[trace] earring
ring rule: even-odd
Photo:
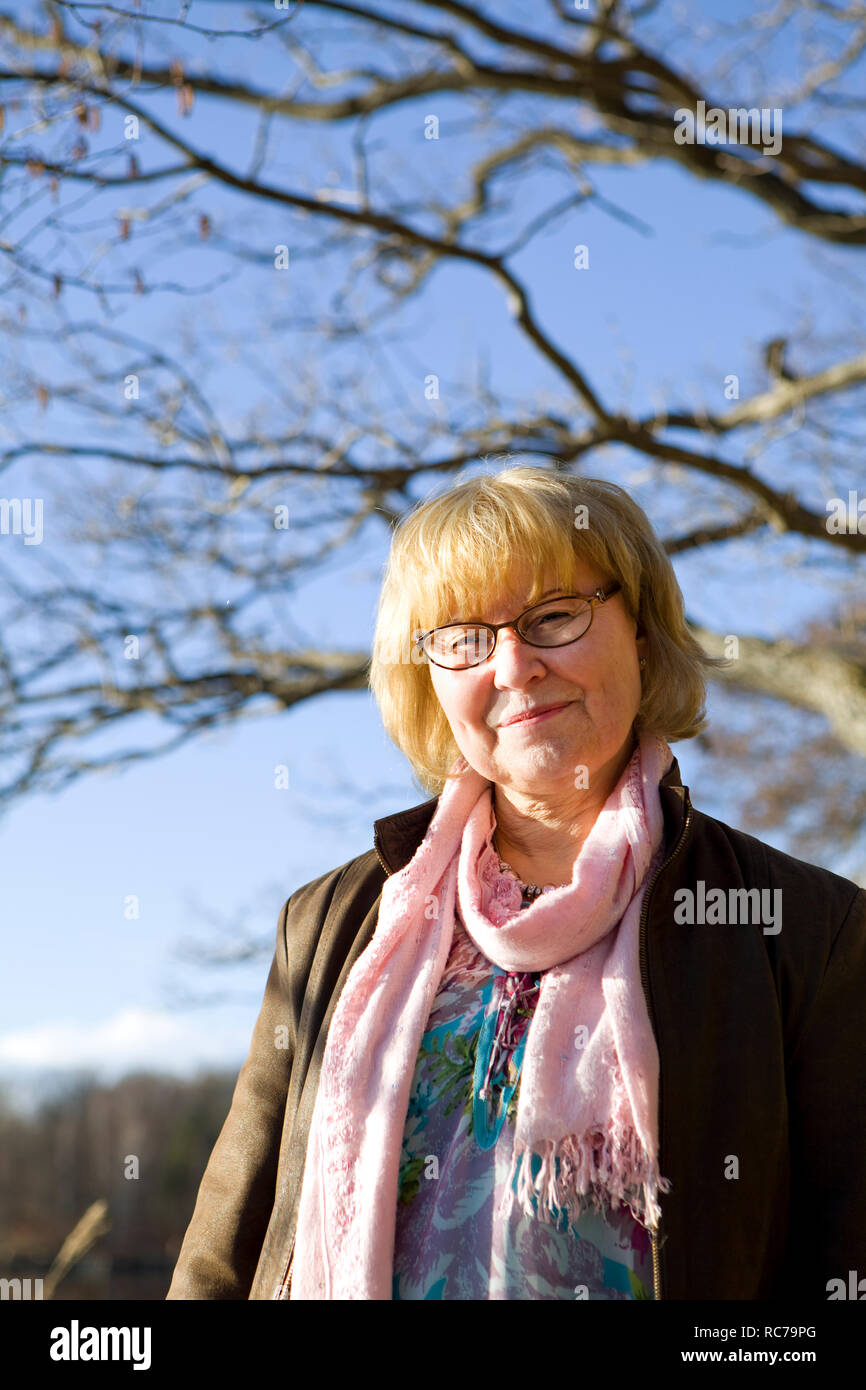
[[[646,658],[640,658],[639,665],[640,669],[643,669],[647,663]]]

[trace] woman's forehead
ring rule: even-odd
[[[571,591],[582,591],[579,581],[585,576],[588,584],[592,569],[575,558],[574,575],[558,575],[552,570],[537,572],[528,571],[521,575],[510,574],[506,581],[487,588],[466,586],[459,594],[453,589],[444,594],[443,610],[446,615],[441,621],[458,621],[462,618],[477,617],[495,612],[515,610],[515,613],[548,597]],[[472,612],[467,611],[467,603]]]

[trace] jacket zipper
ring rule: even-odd
[[[658,867],[649,884],[643,901],[639,928],[639,962],[641,979],[654,1036],[656,1031],[648,987],[648,974],[646,962],[646,925],[652,891],[661,873],[675,861],[685,843],[692,814],[692,807],[686,791],[686,816],[678,842],[669,858]],[[660,1263],[657,1229],[650,1230],[652,1259],[654,1300],[661,1301],[661,1286]],[[295,1242],[293,1238],[286,1268],[275,1298],[289,1297],[291,1288],[291,1268]],[[378,848],[374,846],[379,861],[388,876],[393,872],[385,863]],[[659,1102],[659,1141],[661,1137],[661,1096]]]
[[[682,848],[686,838],[691,818],[692,807],[686,790],[686,816],[678,842],[669,858],[659,865],[648,886],[642,906],[639,928],[639,959],[641,979],[654,1038],[657,1036],[648,987],[648,971],[646,961],[646,924],[648,916],[651,894],[660,875],[676,859]],[[657,1228],[650,1229],[653,1276],[654,1301],[662,1300],[660,1262]],[[660,1149],[662,1126],[661,1094],[659,1098],[658,1132]]]
[[[274,1301],[290,1298],[292,1275],[291,1271],[295,1242],[295,1238],[293,1237],[286,1267],[281,1280],[274,1295]],[[385,863],[379,851],[378,847],[374,846],[378,859],[386,873],[389,877],[392,872]]]
[[[280,1284],[274,1296],[275,1300],[289,1299],[292,1279],[291,1270],[295,1242],[295,1238],[293,1237],[290,1249],[287,1265]]]

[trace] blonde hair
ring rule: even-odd
[[[533,584],[525,606],[534,604],[544,591],[545,580],[570,589],[575,583],[575,562],[588,561],[596,567],[604,586],[618,581],[627,609],[648,639],[642,697],[635,724],[671,741],[694,737],[705,726],[706,672],[724,662],[707,656],[685,624],[683,597],[670,561],[642,508],[617,484],[524,465],[472,478],[416,505],[394,531],[379,601],[369,680],[387,734],[408,759],[423,790],[439,795],[459,750],[435,692],[426,660],[414,644],[414,634],[467,615],[478,616],[485,600],[521,593],[521,580]]]

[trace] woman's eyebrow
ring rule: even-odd
[[[542,601],[547,596],[554,594],[564,593],[567,586],[561,585],[545,591],[535,603]],[[452,615],[446,622],[439,625],[446,625],[453,623],[460,622],[461,618],[457,618]]]

